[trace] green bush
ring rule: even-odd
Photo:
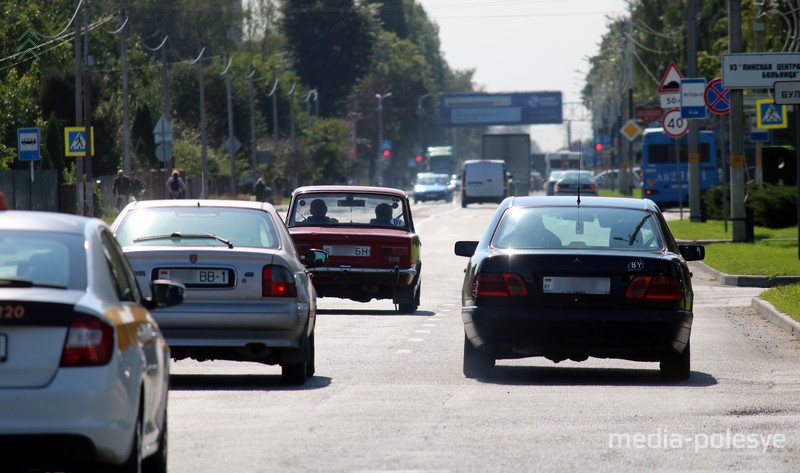
[[[797,191],[795,187],[766,184],[750,184],[747,188],[746,206],[752,210],[755,225],[770,228],[784,228],[797,225]]]
[[[779,185],[750,183],[747,187],[746,207],[753,212],[754,225],[769,228],[785,228],[797,225],[797,201],[796,188],[792,187]],[[706,205],[708,219],[719,220],[730,218],[730,214],[724,215],[723,208],[724,190],[728,185],[710,188],[702,198]]]

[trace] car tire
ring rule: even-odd
[[[313,332],[309,337],[309,356],[306,362],[306,377],[308,378],[312,377],[315,373],[315,337]]]
[[[670,380],[686,380],[690,377],[691,371],[691,362],[690,345],[688,342],[683,352],[679,354],[671,354],[664,358],[660,362],[660,372],[663,379]]]
[[[304,335],[299,350],[301,351],[305,350],[304,356],[300,356],[301,361],[297,361],[287,362],[282,364],[282,383],[289,385],[301,385],[305,383],[307,378],[307,364],[310,353],[310,343],[308,335]],[[293,357],[294,360],[298,359]]]
[[[415,282],[415,287],[412,298],[412,302],[398,304],[398,313],[407,314],[412,314],[416,312],[420,305],[421,287],[418,278]]]
[[[468,200],[465,194],[462,193],[461,200],[461,206],[462,208],[466,208],[468,203]]]
[[[487,377],[495,364],[495,360],[488,352],[475,348],[465,334],[464,341],[463,368],[463,373],[465,377],[473,379]]]
[[[123,464],[106,468],[107,467],[99,467],[96,471],[107,471],[113,473],[138,473],[142,471],[142,458],[141,454],[142,446],[143,414],[143,410],[140,406],[135,425],[133,439],[130,454]]]
[[[168,457],[167,458],[168,448],[168,431],[166,413],[165,414],[164,422],[158,442],[158,450],[151,456],[143,460],[142,465],[142,473],[167,473]]]

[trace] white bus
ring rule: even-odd
[[[549,177],[551,171],[556,170],[576,169],[591,170],[587,165],[583,153],[564,150],[553,153],[547,153],[545,157],[545,179]]]

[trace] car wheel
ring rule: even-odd
[[[310,344],[308,335],[304,335],[304,338],[300,345],[299,351],[305,351],[305,353],[301,353],[301,355],[306,355],[298,357],[303,361],[294,361],[282,364],[282,380],[284,384],[293,385],[301,385],[306,382],[307,374],[307,363],[309,359]],[[299,358],[291,357],[295,360]]]
[[[466,196],[462,193],[461,202],[461,207],[466,209],[468,201]]]
[[[129,456],[123,464],[109,468],[100,468],[99,470],[112,472],[113,473],[138,473],[142,471],[142,458],[141,456],[142,444],[143,414],[143,410],[140,406],[135,425],[131,450]]]
[[[421,284],[417,281],[412,297],[410,293],[409,295],[413,302],[402,303],[398,304],[398,312],[405,314],[411,314],[416,312],[420,304]]]
[[[669,380],[687,380],[690,376],[691,369],[690,354],[690,346],[688,342],[683,352],[679,354],[671,354],[660,361],[660,370],[662,378]]]
[[[465,334],[464,341],[463,370],[463,374],[468,378],[480,378],[488,376],[495,363],[495,359],[488,353],[474,347]]]
[[[151,456],[142,461],[142,471],[146,473],[167,473],[167,460],[168,444],[167,446],[168,437],[167,420],[165,411],[165,417],[158,443],[158,450]]]
[[[315,373],[315,337],[313,332],[309,337],[309,355],[308,359],[306,363],[306,377],[312,377]]]

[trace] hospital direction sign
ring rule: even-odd
[[[800,81],[800,53],[736,53],[722,55],[722,84],[725,89],[772,89],[776,81]]]

